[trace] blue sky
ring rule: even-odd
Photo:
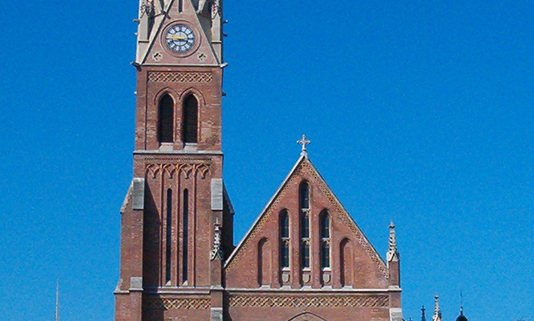
[[[237,213],[235,243],[239,241],[299,157],[299,147],[295,142],[304,133],[310,138],[309,157],[380,253],[384,255],[387,249],[389,220],[396,221],[401,262],[404,317],[418,319],[423,304],[432,309],[434,293],[440,294],[444,320],[454,320],[458,312],[460,290],[464,293],[465,312],[470,320],[534,320],[533,256],[534,196],[534,2],[530,0],[498,1],[347,0],[331,1],[225,1],[226,34],[225,52],[226,60],[223,111],[224,123],[225,181]],[[135,72],[129,62],[134,60],[137,1],[108,1],[68,2],[53,0],[44,2],[21,2],[1,12],[0,53],[0,147],[0,194],[3,205],[0,214],[0,309],[3,320],[51,320],[54,316],[55,279],[61,279],[61,320],[113,320],[113,293],[118,277],[120,207],[132,176],[135,99]]]

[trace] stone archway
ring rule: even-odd
[[[312,313],[308,312],[305,312],[298,314],[287,321],[328,321]]]

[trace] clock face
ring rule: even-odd
[[[168,28],[165,35],[165,42],[168,48],[174,53],[178,54],[188,52],[195,45],[196,39],[195,34],[191,28],[186,25],[182,24],[176,24]]]

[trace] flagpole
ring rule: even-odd
[[[56,299],[55,316],[55,321],[59,321],[60,320],[59,317],[59,279],[57,280],[56,291]]]

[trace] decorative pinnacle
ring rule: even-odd
[[[220,223],[218,217],[217,217],[214,224],[214,234],[213,247],[210,253],[210,260],[212,261],[215,259],[223,260],[224,255],[221,246],[221,234]]]
[[[389,243],[389,251],[391,252],[395,252],[397,251],[397,247],[395,231],[395,226],[392,220],[389,226],[390,230]]]
[[[307,139],[305,135],[303,134],[301,139],[297,141],[297,143],[302,145],[301,154],[301,156],[307,156],[307,150],[306,145],[311,144],[311,141]]]
[[[439,304],[439,296],[436,294],[434,298],[435,298],[435,303],[434,314],[432,320],[435,321],[441,321],[441,310]]]
[[[426,309],[425,310],[424,304],[421,309],[422,314],[421,319],[421,321],[426,321],[426,317],[425,313]]]
[[[388,263],[395,260],[398,261],[399,259],[399,254],[397,250],[397,245],[395,231],[395,226],[392,220],[389,226],[390,231],[389,240],[389,246],[388,251],[386,257]]]

